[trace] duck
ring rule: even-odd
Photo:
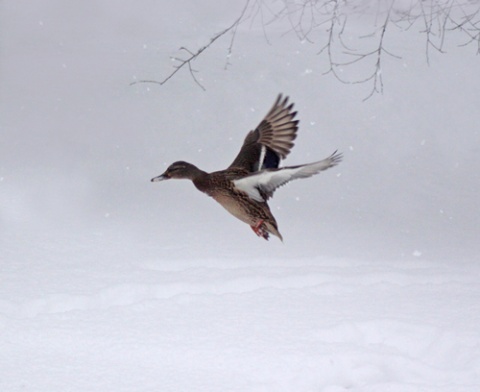
[[[268,202],[278,188],[295,179],[307,178],[333,167],[341,162],[343,155],[336,151],[323,160],[300,165],[280,167],[280,162],[288,156],[293,146],[297,135],[299,120],[295,119],[297,112],[293,110],[294,104],[289,102],[289,97],[279,94],[271,108],[256,128],[248,132],[241,148],[234,160],[226,169],[209,173],[186,161],[177,161],[171,164],[162,174],[151,179],[153,183],[173,179],[186,179],[192,181],[194,186],[200,191],[211,197],[235,217],[250,226],[256,235],[268,241],[270,234],[284,240],[279,231],[277,222],[270,209]]]

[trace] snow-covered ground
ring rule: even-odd
[[[164,86],[128,83],[141,79],[160,79],[170,73],[179,46],[197,49],[230,24],[241,10],[244,2],[194,1],[95,2],[48,0],[30,2],[0,1],[0,391],[173,391],[324,391],[394,391],[471,392],[480,389],[480,115],[478,109],[480,79],[475,48],[448,46],[447,54],[430,53],[430,66],[426,65],[424,37],[415,30],[385,36],[387,47],[402,56],[401,60],[386,56],[383,63],[384,93],[363,102],[372,85],[345,85],[326,75],[315,44],[302,43],[278,24],[267,30],[268,42],[259,23],[239,28],[227,71],[224,67],[230,39],[220,40],[195,63],[204,91],[182,70]],[[302,121],[295,147],[285,163],[293,165],[321,159],[338,149],[346,156],[339,166],[310,179],[295,182],[278,190],[270,204],[285,240],[264,241],[186,181],[152,184],[149,180],[180,158],[210,171],[226,168],[238,151],[247,131],[256,126],[280,92],[290,95]]]

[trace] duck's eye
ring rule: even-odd
[[[170,169],[171,173],[173,171],[178,171],[184,169],[184,166],[176,166]]]

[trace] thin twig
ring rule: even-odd
[[[185,59],[175,58],[176,61],[179,61],[179,65],[175,66],[175,69],[167,77],[160,81],[150,80],[141,80],[130,83],[132,85],[143,83],[153,83],[163,85],[167,82],[178,72],[187,65],[190,73],[193,79],[197,85],[205,91],[204,87],[197,79],[193,73],[198,72],[192,68],[192,62],[195,60],[207,49],[216,41],[230,31],[231,31],[237,27],[241,21],[248,7],[250,0],[246,0],[245,5],[239,17],[228,27],[210,39],[209,43],[201,47],[195,52],[191,51],[185,47],[181,47],[180,50],[186,51],[189,55],[189,57]]]

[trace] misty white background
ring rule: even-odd
[[[319,48],[288,33],[288,22],[267,29],[268,43],[260,23],[239,27],[228,69],[224,69],[230,39],[219,40],[193,64],[206,91],[201,90],[184,69],[163,86],[129,83],[141,79],[160,80],[171,72],[180,45],[195,50],[237,18],[244,2],[198,1],[87,2],[46,0],[30,2],[0,1],[0,389],[7,391],[150,391],[345,391],[473,391],[480,381],[480,300],[479,267],[480,202],[479,60],[474,47],[458,48],[454,33],[445,54],[431,53],[428,67],[421,27],[401,33],[394,29],[385,39],[389,49],[403,58],[383,58],[384,92],[364,101],[372,85],[346,85],[323,73],[328,67],[317,54]],[[342,164],[311,179],[294,182],[278,190],[270,203],[285,241],[265,241],[184,180],[153,184],[149,181],[175,160],[187,160],[207,171],[221,170],[232,162],[247,132],[258,124],[280,91],[290,96],[301,120],[298,139],[285,164],[299,164],[322,159],[337,149],[345,153]]]

